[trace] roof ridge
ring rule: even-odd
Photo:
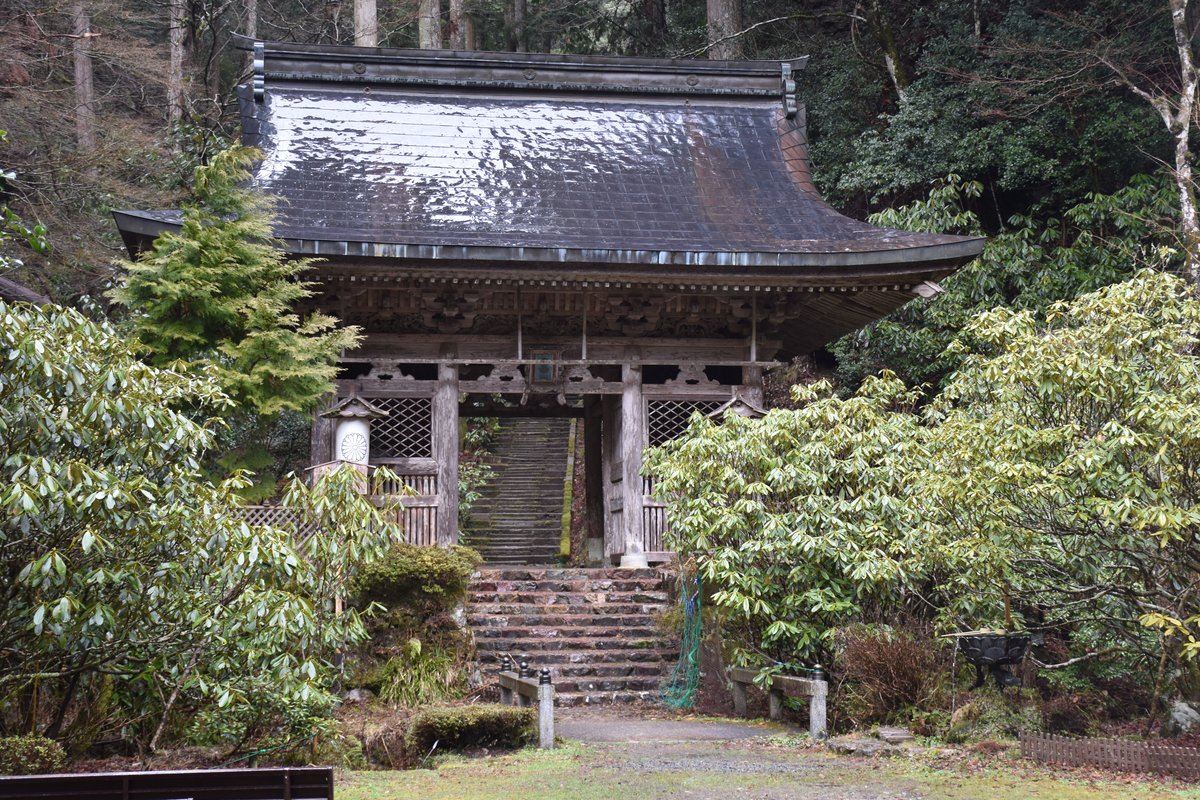
[[[235,47],[255,52],[256,84],[274,80],[370,84],[374,83],[485,88],[491,87],[515,90],[707,95],[778,96],[784,90],[783,77],[804,67],[808,57],[765,61],[733,61],[478,51],[420,50],[270,42],[234,35]]]

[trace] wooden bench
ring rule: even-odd
[[[65,800],[69,798],[83,800],[334,800],[333,769],[328,767],[306,768],[240,769],[91,773],[0,777],[0,797],[4,800]]]
[[[769,715],[772,720],[782,719],[783,697],[806,697],[810,699],[809,712],[809,733],[815,739],[825,739],[827,735],[826,707],[829,682],[823,679],[823,673],[818,669],[815,677],[809,678],[787,675],[773,675],[766,687],[769,703]],[[758,672],[750,669],[736,668],[730,670],[735,711],[738,716],[747,717],[746,687],[753,685]]]
[[[511,662],[506,658],[502,664],[503,668],[499,675],[501,703],[529,708],[536,700],[538,711],[539,748],[550,749],[554,748],[554,690],[548,669],[542,669],[539,677],[534,678],[526,662],[522,661],[518,671],[511,670]]]

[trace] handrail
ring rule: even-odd
[[[512,671],[512,660],[505,656],[501,663],[501,671],[499,675],[500,699],[502,704],[529,708],[536,700],[538,712],[539,748],[544,749],[553,749],[555,737],[554,728],[554,701],[555,693],[549,669],[543,668],[537,678],[534,678],[527,661],[521,660],[518,671]]]

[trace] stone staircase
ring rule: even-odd
[[[653,616],[671,607],[665,574],[655,569],[484,568],[474,577],[467,617],[475,635],[479,662],[484,673],[495,671],[504,654],[519,662],[524,657],[532,669],[550,668],[559,706],[623,703],[657,699],[661,681],[678,659],[678,641],[660,631]]]
[[[496,475],[481,489],[481,497],[471,510],[467,528],[463,533],[461,542],[478,550],[488,565],[557,564],[561,542],[564,480],[567,468],[570,420],[553,418],[513,418],[502,420],[500,432],[492,449],[492,465]]]

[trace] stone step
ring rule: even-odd
[[[595,691],[591,692],[567,692],[559,693],[556,689],[555,702],[557,707],[563,707],[627,705],[642,702],[657,702],[661,699],[658,691],[622,692]]]
[[[587,605],[576,605],[568,607],[571,614],[586,616],[587,615],[603,616],[616,615],[650,615],[660,612],[665,606],[640,604],[600,603]],[[472,603],[470,610],[471,615],[494,615],[501,616],[540,613],[546,610],[546,606],[523,604],[495,603]]]
[[[675,648],[659,648],[654,650],[624,650],[572,651],[554,650],[546,651],[532,650],[528,651],[511,649],[483,650],[479,651],[479,663],[483,673],[497,672],[504,656],[509,656],[516,661],[528,660],[530,669],[550,668],[551,675],[562,674],[564,669],[600,669],[606,667],[625,669],[631,666],[642,667],[665,675],[679,660],[679,650]]]
[[[671,574],[657,568],[628,569],[613,567],[590,568],[568,567],[548,567],[539,568],[513,569],[492,569],[482,568],[476,571],[476,580],[484,581],[553,580],[651,579],[661,581]]]
[[[581,654],[601,653],[608,651],[613,657],[606,660],[637,662],[671,660],[678,657],[678,646],[661,637],[618,639],[611,636],[590,638],[567,637],[557,636],[551,637],[496,639],[478,636],[478,631],[476,636],[480,662],[485,661],[484,653],[523,655],[558,652],[564,655],[558,661],[570,661],[573,656],[581,655],[579,663],[591,663],[591,659]],[[605,660],[597,657],[597,661]]]
[[[667,606],[667,593],[663,591],[598,591],[593,593],[517,592],[485,592],[473,593],[474,602],[483,603],[501,602],[527,604],[545,607],[561,607],[577,605],[589,605],[593,603],[631,603]]]
[[[610,578],[605,577],[589,578],[566,577],[564,578],[489,580],[481,578],[472,583],[471,589],[474,594],[495,593],[542,593],[546,592],[559,593],[633,592],[663,592],[661,579],[635,578],[626,579],[622,577]]]
[[[661,678],[657,676],[624,676],[626,677],[569,679],[552,679],[555,686],[556,696],[561,692],[565,694],[594,692],[598,691],[609,692],[646,692],[657,693],[661,684]]]
[[[553,560],[559,555],[560,549],[557,543],[542,545],[536,545],[532,543],[528,543],[521,545],[496,545],[481,543],[477,549],[486,560],[491,557],[519,558],[524,557],[536,557]]]
[[[615,641],[620,638],[642,641],[662,636],[659,630],[652,622],[646,620],[641,624],[627,627],[623,630],[614,631],[613,626],[594,622],[589,625],[574,625],[562,626],[555,624],[475,627],[474,631],[477,641],[483,640],[520,639],[524,640],[568,638],[575,640],[589,638],[602,638]]]
[[[475,612],[468,614],[467,619],[471,625],[480,628],[537,628],[554,627],[573,630],[577,628],[596,627],[621,627],[627,630],[657,630],[656,626],[648,614],[613,615],[562,613],[536,613],[501,615]]]

